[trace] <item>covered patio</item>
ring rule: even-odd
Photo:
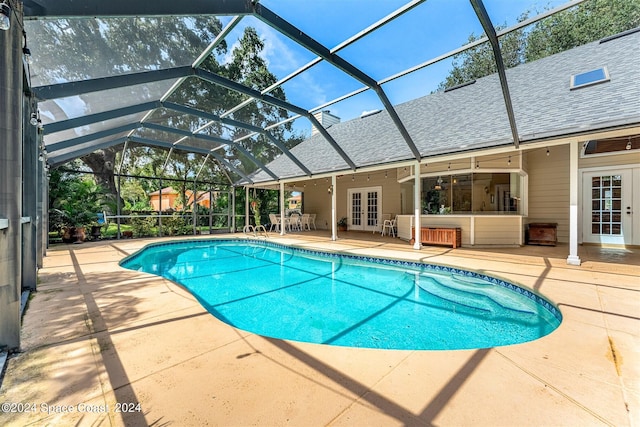
[[[99,242],[51,248],[40,273],[39,295],[30,302],[24,324],[22,350],[8,367],[0,396],[2,402],[28,402],[38,405],[34,411],[0,415],[6,425],[208,425],[593,425],[633,426],[640,417],[639,302],[640,251],[583,247],[581,267],[566,265],[566,247],[547,248],[534,246],[504,249],[488,249],[427,247],[418,253],[399,240],[363,232],[346,232],[335,242],[325,230],[269,238],[292,246],[457,265],[508,279],[545,294],[561,308],[564,321],[554,333],[530,343],[488,349],[436,352],[371,350],[310,344],[272,339],[230,327],[210,314],[183,288],[165,279],[119,268],[116,262],[156,239]],[[127,406],[132,412],[115,412]]]

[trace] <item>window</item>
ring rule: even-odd
[[[608,71],[606,67],[602,67],[597,69],[579,74],[571,75],[571,81],[570,88],[575,89],[604,82],[609,81],[609,75]]]
[[[422,214],[462,214],[503,213],[520,214],[522,209],[521,202],[521,180],[518,173],[475,173],[471,174],[447,175],[426,178],[422,179]]]

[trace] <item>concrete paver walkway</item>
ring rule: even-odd
[[[0,425],[124,425],[131,426],[158,425],[192,426],[211,425],[382,426],[405,425],[640,425],[640,251],[581,247],[582,267],[569,266],[565,263],[567,248],[530,247],[505,249],[431,248],[416,251],[397,239],[373,237],[368,233],[350,233],[334,243],[323,234],[306,232],[270,239],[307,247],[455,265],[506,278],[539,291],[558,305],[565,319],[554,333],[533,342],[489,349],[456,351],[392,351],[336,347],[271,339],[236,329],[209,315],[187,291],[165,279],[122,269],[116,263],[153,240],[108,241],[50,248],[40,275],[39,289],[31,301],[24,320],[21,352],[10,358],[0,393],[0,401],[8,411],[0,412]]]

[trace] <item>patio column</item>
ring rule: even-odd
[[[421,211],[421,199],[420,194],[421,190],[420,173],[420,163],[416,162],[414,169],[414,222],[413,226],[415,235],[413,248],[417,250],[421,250],[421,234],[420,230],[421,226],[421,219],[420,215]]]
[[[284,200],[285,194],[285,184],[281,180],[280,184],[279,195],[280,201],[279,206],[280,204],[280,235],[283,236],[285,235],[285,198]]]
[[[234,233],[236,232],[236,187],[232,185],[230,193],[231,203],[231,211],[229,225],[230,223],[230,231]]]
[[[331,188],[332,189],[331,194],[331,220],[332,238],[331,236],[332,241],[337,240],[337,215],[336,211],[337,201],[337,183],[336,174],[332,175]]]
[[[567,264],[572,265],[580,265],[581,261],[578,255],[578,171],[578,155],[579,145],[577,142],[573,142],[569,144],[570,146],[570,161],[569,165],[570,171],[569,205],[570,210],[569,227],[569,254],[567,260]]]
[[[249,187],[247,186],[245,186],[245,218],[244,225],[247,226],[249,225]]]

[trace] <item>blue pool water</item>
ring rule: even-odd
[[[559,326],[561,319],[560,312],[544,298],[530,291],[498,279],[455,268],[392,260],[379,260],[296,249],[271,243],[242,240],[207,240],[176,242],[149,246],[122,261],[122,267],[163,276],[182,285],[192,293],[208,311],[221,320],[238,328],[269,337],[324,344],[372,348],[430,350],[484,348],[531,341],[548,334]]]

